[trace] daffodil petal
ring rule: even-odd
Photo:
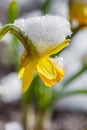
[[[23,75],[25,68],[26,67],[22,67],[19,72],[18,75],[18,76],[20,79]]]
[[[48,49],[49,54],[48,52],[48,55],[52,55],[57,53],[61,51],[63,49],[69,45],[70,39],[65,40],[64,42],[57,46],[52,49],[51,49],[50,53],[49,51]]]
[[[58,66],[55,66],[57,75],[56,79],[56,83],[57,82],[63,81],[62,80],[65,74],[65,71],[63,67],[60,67],[60,65],[56,65]]]
[[[45,57],[45,58],[40,59],[36,67],[36,69],[39,75],[41,74],[47,78],[49,79],[53,79],[56,78],[56,73],[53,65],[52,62],[51,62],[49,57]]]
[[[65,72],[63,68],[64,67],[62,67],[54,62],[48,57],[44,57],[46,58],[41,59],[37,65],[36,71],[37,69],[38,74],[46,86],[51,87],[57,82],[59,82],[63,79]]]
[[[57,82],[56,79],[57,78],[51,79],[49,79],[40,73],[39,74],[39,75],[41,79],[47,87],[51,87]]]
[[[23,86],[22,89],[23,93],[26,92],[26,91],[29,87],[31,83],[34,76],[34,72],[35,66],[34,64],[28,63],[25,68],[22,78],[22,82]]]

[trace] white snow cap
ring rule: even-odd
[[[65,18],[58,16],[50,15],[46,15],[44,16],[38,16],[30,18],[24,19],[20,19],[15,21],[14,25],[20,28],[24,33],[33,43],[36,48],[37,48],[38,52],[43,53],[46,49],[47,51],[47,48],[55,46],[61,43],[65,40],[67,36],[71,35],[70,25],[66,18]]]

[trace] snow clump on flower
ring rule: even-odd
[[[42,53],[50,47],[56,46],[56,45],[60,44],[65,41],[66,37],[71,35],[70,25],[66,18],[65,18],[58,16],[51,15],[47,15],[45,16],[38,16],[30,18],[24,19],[19,19],[15,21],[14,25],[21,29],[21,31],[23,31],[25,36],[27,36],[33,43],[39,53]]]

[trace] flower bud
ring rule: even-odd
[[[72,24],[76,21],[78,24],[79,25],[87,25],[87,0],[70,0],[70,20]]]

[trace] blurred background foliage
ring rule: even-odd
[[[8,103],[20,102],[20,99],[22,99],[22,103],[21,108],[22,108],[23,120],[24,128],[27,130],[28,125],[29,116],[31,115],[31,109],[36,115],[35,117],[36,121],[35,128],[33,129],[37,130],[42,129],[42,123],[44,119],[44,117],[46,121],[46,118],[50,118],[49,113],[51,115],[55,105],[58,109],[75,109],[87,111],[86,99],[87,99],[86,95],[87,93],[87,35],[87,2],[82,0],[23,0],[5,0],[5,2],[2,0],[0,2],[0,20],[3,25],[9,23],[13,23],[15,19],[20,18],[24,18],[42,15],[51,14],[56,15],[60,15],[67,18],[70,21],[72,33],[70,46],[54,56],[58,55],[63,57],[65,61],[65,66],[66,74],[64,79],[63,82],[57,84],[52,88],[47,88],[36,74],[33,80],[31,85],[26,93],[24,94],[21,93],[21,82],[17,77],[17,73],[19,69],[20,65],[20,56],[24,49],[22,45],[15,36],[8,34],[2,39],[0,46],[0,73],[1,81],[0,88],[1,102]],[[73,97],[71,99],[67,98],[69,96]],[[45,115],[49,116],[45,118]],[[79,99],[83,99],[83,100],[79,100]],[[8,130],[10,129],[5,129]]]

